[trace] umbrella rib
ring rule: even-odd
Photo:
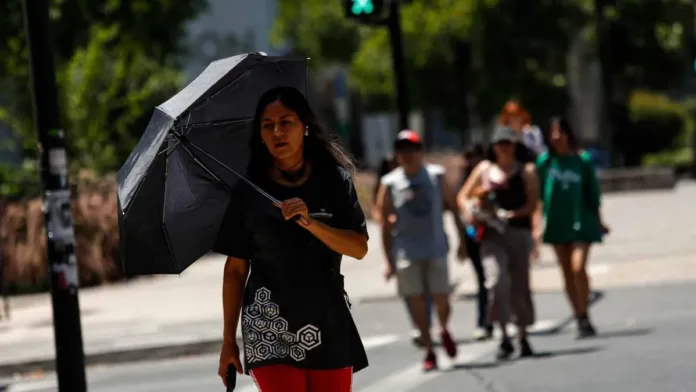
[[[204,169],[205,171],[219,183],[225,187],[229,191],[231,191],[231,187],[227,184],[213,172],[209,169],[207,165],[200,161],[195,155],[188,147],[185,143],[179,143],[189,155],[193,158],[194,162]]]
[[[199,151],[207,157],[215,162],[232,173],[245,182],[255,190],[263,196],[275,204],[280,204],[280,201],[275,198],[253,183],[247,179],[242,175],[202,149],[198,146],[187,140],[186,139],[186,143],[181,143],[184,147],[194,158],[199,164],[203,166],[205,170],[209,172],[219,181],[222,181],[211,172],[209,168],[208,168],[193,155],[188,146],[192,147]]]
[[[202,122],[198,123],[188,124],[184,127],[178,127],[174,129],[181,129],[183,134],[187,134],[192,128],[199,127],[204,127],[221,126],[239,123],[245,122],[253,120],[253,116],[248,116],[250,117],[246,117],[230,120],[226,120],[206,122]]]
[[[166,186],[167,182],[169,162],[170,157],[167,153],[165,165],[164,179],[165,183],[164,190],[164,199],[165,201],[162,206],[162,219],[161,224],[167,246],[173,260],[175,269],[179,272],[179,266],[169,235],[166,225],[164,217],[166,216],[166,205],[167,193],[168,187]]]

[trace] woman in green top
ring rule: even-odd
[[[590,288],[586,267],[591,244],[602,242],[602,236],[610,231],[603,222],[600,207],[600,190],[593,164],[590,155],[580,149],[573,130],[565,119],[553,118],[547,136],[549,151],[539,156],[536,163],[540,186],[540,195],[544,220],[543,233],[539,229],[535,233],[535,238],[553,246],[564,277],[566,292],[577,319],[578,337],[588,337],[596,334],[588,315]]]

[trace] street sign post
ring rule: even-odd
[[[77,265],[74,249],[74,238],[67,164],[65,134],[60,125],[56,80],[50,29],[48,0],[24,0],[25,23],[29,48],[35,125],[39,142],[41,177],[44,200],[43,210],[46,228],[48,263],[52,300],[58,388],[60,392],[87,392],[78,292],[79,283]]]

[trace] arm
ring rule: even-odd
[[[456,197],[456,203],[459,208],[466,216],[467,221],[471,221],[471,217],[468,210],[468,200],[474,196],[474,190],[482,185],[482,174],[489,165],[489,161],[481,161],[474,169],[461,188]]]
[[[247,224],[247,216],[245,208],[246,200],[242,192],[237,192],[232,195],[213,246],[213,251],[227,256],[223,273],[223,316],[224,320],[223,331],[223,337],[226,344],[236,345],[236,335],[247,276],[249,272],[249,266],[254,250]]]
[[[382,212],[381,214],[382,207],[380,197],[381,192],[384,192],[383,187],[384,189],[384,185],[380,183],[378,186],[377,191],[375,195],[375,197],[372,215],[373,213],[373,219],[379,224],[381,224],[382,220]]]
[[[299,216],[297,223],[312,234],[329,248],[335,252],[358,259],[364,258],[368,249],[368,234],[365,215],[359,202],[353,182],[350,175],[341,171],[341,182],[327,186],[334,186],[341,192],[331,192],[327,197],[332,199],[336,209],[332,226],[317,220],[312,219],[309,213],[308,208],[304,201],[298,198],[283,201],[280,206],[282,213],[286,220]],[[325,179],[334,181],[330,176]]]
[[[533,237],[536,241],[540,241],[543,231],[543,204],[541,200],[537,200],[537,205],[532,217],[532,229]]]
[[[548,164],[549,157],[548,153],[542,153],[535,164],[535,168],[537,176],[538,190],[538,198],[537,205],[532,220],[532,227],[534,239],[538,242],[540,242],[543,235],[544,226],[543,228],[544,205],[546,189],[547,173]]]
[[[368,248],[368,238],[363,234],[352,230],[348,230],[333,228],[322,222],[309,218],[308,220],[309,224],[303,227],[306,229],[327,246],[334,251],[341,254],[361,260],[366,255]]]
[[[228,257],[225,263],[223,279],[223,290],[222,294],[224,326],[223,331],[223,337],[226,343],[231,344],[236,344],[236,337],[244,293],[245,285],[249,269],[249,264],[247,260],[232,257]]]
[[[453,213],[454,217],[455,224],[457,228],[459,236],[460,243],[465,243],[465,228],[462,221],[460,213],[460,209],[456,200],[456,196],[452,190],[445,182],[443,178],[441,177],[440,185],[443,196],[443,203],[446,209]]]
[[[392,234],[393,224],[390,219],[384,219],[380,222],[383,248],[386,257],[389,262],[393,262],[392,245]],[[381,186],[377,198],[377,204],[379,207],[380,215],[383,217],[389,217],[393,212],[393,208],[390,191],[389,193],[386,186]]]
[[[590,161],[585,161],[586,166],[585,171],[585,180],[588,181],[588,194],[582,196],[589,198],[588,202],[594,207],[597,218],[604,233],[609,231],[604,222],[601,207],[601,192],[598,178],[597,177],[596,172]]]
[[[539,194],[539,183],[534,164],[529,163],[525,165],[523,177],[524,179],[527,197],[527,203],[521,208],[510,213],[510,218],[519,218],[533,215],[538,206]]]

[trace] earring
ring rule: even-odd
[[[308,126],[306,126],[305,129],[305,136],[308,136],[309,134],[308,130]]]

